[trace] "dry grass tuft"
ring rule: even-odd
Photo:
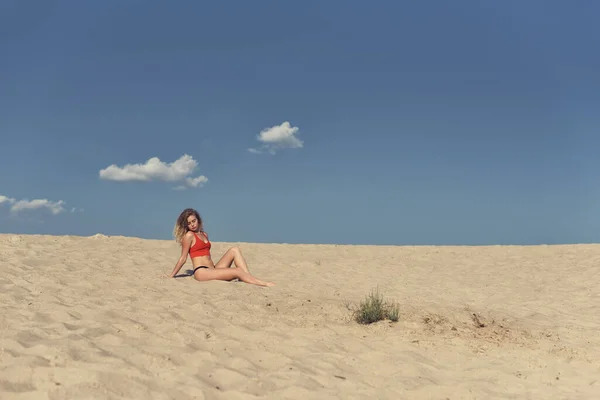
[[[371,292],[371,294],[365,297],[364,301],[361,302],[358,307],[350,308],[352,312],[353,318],[355,321],[361,324],[369,324],[387,319],[393,322],[397,322],[399,319],[399,307],[398,303],[394,303],[384,300],[383,296],[379,293],[378,287],[376,290]]]

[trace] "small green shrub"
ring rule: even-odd
[[[376,290],[371,292],[359,306],[353,310],[353,319],[360,324],[368,324],[387,319],[393,322],[397,322],[399,319],[399,307],[398,303],[392,303],[384,300],[383,296],[379,292],[378,287]]]
[[[399,304],[397,303],[389,303],[387,306],[387,318],[393,322],[398,322],[399,320]]]

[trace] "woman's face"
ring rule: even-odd
[[[189,230],[193,231],[197,231],[199,226],[199,222],[195,215],[190,215],[187,219],[187,225]]]

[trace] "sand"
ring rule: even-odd
[[[278,284],[269,289],[238,282],[198,282],[190,277],[167,279],[160,276],[171,272],[180,250],[175,242],[99,235],[88,237],[1,234],[0,245],[0,399],[455,399],[600,399],[600,245],[452,247],[416,246],[367,246],[213,243],[213,257],[217,259],[231,246],[239,245],[254,275]],[[382,321],[364,326],[352,321],[349,305],[357,305],[376,287],[386,299],[400,304],[399,322]],[[189,260],[181,272],[191,268]]]

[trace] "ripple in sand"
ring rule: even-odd
[[[13,382],[4,380],[0,382],[0,387],[1,391],[5,392],[14,393],[20,393],[33,391],[36,389],[34,385],[28,382]]]

